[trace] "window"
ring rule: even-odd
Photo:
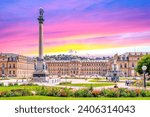
[[[11,64],[9,64],[9,68],[11,68]]]
[[[134,63],[132,63],[132,67],[134,68]]]
[[[9,74],[11,74],[11,71],[9,71]]]
[[[13,74],[15,74],[15,71],[13,71]]]
[[[16,58],[13,58],[13,61],[16,61]]]
[[[124,67],[125,68],[127,68],[127,64],[125,62]]]
[[[5,66],[6,65],[2,64],[2,68],[5,68]]]
[[[122,68],[122,64],[120,64],[120,68]]]
[[[15,68],[15,64],[13,64],[13,68]]]
[[[127,72],[124,73],[125,77],[127,76]]]

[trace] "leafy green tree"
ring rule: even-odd
[[[150,54],[148,55],[146,55],[141,58],[141,60],[139,60],[136,68],[135,69],[139,74],[143,74],[142,66],[147,66],[146,74],[147,72],[150,76]]]

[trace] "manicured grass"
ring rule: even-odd
[[[110,82],[105,80],[107,79],[105,78],[93,78],[95,79],[90,79],[89,82]],[[129,80],[133,80],[133,78],[124,77],[120,77],[119,81],[120,80],[119,82],[124,82],[129,79]]]
[[[99,79],[92,79],[87,82],[101,82],[101,80]]]
[[[150,86],[150,82],[146,82],[147,86]]]
[[[95,82],[100,83],[113,83],[111,81],[101,80],[94,79],[87,81],[90,82],[94,82],[97,83]],[[119,81],[119,83],[125,83],[125,81]]]
[[[0,80],[11,80],[8,78],[0,78]]]
[[[0,100],[150,100],[150,97],[135,97],[121,98],[110,98],[100,97],[94,98],[96,97],[86,98],[87,97],[82,98],[68,97],[57,97],[43,96],[23,96],[21,97],[0,97]]]
[[[0,86],[0,91],[8,91],[18,89],[25,89],[23,88],[28,89],[29,89],[33,90],[37,88],[38,87],[40,86]]]
[[[81,83],[75,84],[70,84],[60,85],[63,86],[72,86],[85,87],[92,87],[90,86],[96,87],[109,86],[113,86],[115,84],[112,82],[104,82],[106,83],[102,83],[90,84]]]

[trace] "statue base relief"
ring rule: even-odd
[[[37,63],[35,65],[35,70],[33,74],[33,80],[36,82],[48,82],[49,80],[49,74],[47,70],[47,66],[44,61],[40,60],[42,61],[37,61]]]

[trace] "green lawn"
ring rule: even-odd
[[[99,79],[92,79],[87,82],[101,82],[101,80]]]
[[[150,97],[136,97],[122,98],[110,98],[100,97],[96,98],[94,97],[88,98],[90,97],[86,98],[87,97],[82,98],[68,97],[57,97],[43,96],[24,96],[22,97],[0,97],[0,100],[150,100]]]
[[[27,89],[32,89],[30,90],[35,89],[40,86],[0,86],[0,91],[8,91],[18,89],[22,89],[26,88]]]
[[[64,84],[60,86],[72,86],[85,87],[90,87],[91,86],[96,87],[109,86],[113,86],[115,84],[112,82],[104,82],[106,83],[102,82],[103,83],[97,83],[93,84],[95,83],[91,84],[80,83],[76,84]]]
[[[100,83],[112,83],[112,82],[104,80],[103,80],[92,79],[87,82],[94,82],[97,83],[95,82]],[[124,83],[126,81],[121,80],[123,81],[119,81],[119,83]]]

